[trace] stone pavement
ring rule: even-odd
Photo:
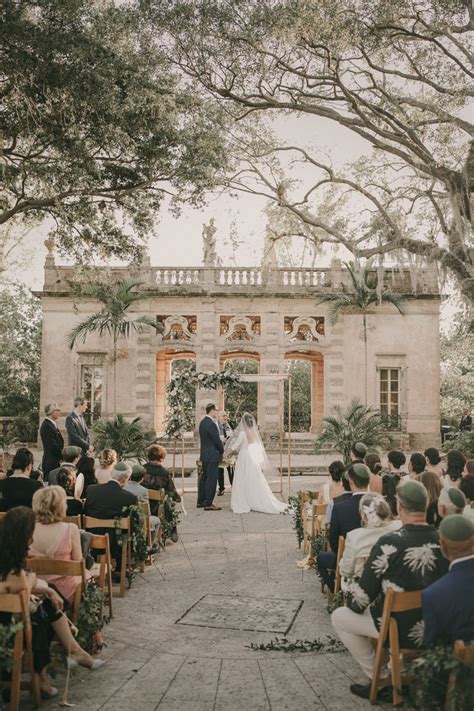
[[[330,654],[253,651],[248,646],[252,642],[265,643],[278,636],[310,640],[332,634],[329,616],[325,609],[326,602],[313,571],[302,571],[294,564],[303,555],[297,548],[290,517],[259,514],[235,515],[230,511],[230,494],[226,492],[218,501],[225,509],[220,512],[206,512],[195,509],[195,494],[186,494],[185,501],[188,514],[179,526],[180,540],[158,555],[155,565],[138,577],[124,599],[114,598],[114,618],[103,632],[108,645],[104,655],[108,663],[95,673],[80,669],[72,673],[69,698],[77,711],[127,711],[132,708],[141,711],[233,711],[242,710],[325,709],[336,711],[350,706],[353,711],[371,708],[370,704],[351,695],[348,688],[352,680],[363,680],[361,673],[347,653]],[[60,701],[54,700],[46,705],[52,709],[60,708]],[[65,679],[61,675],[57,685],[63,691]]]

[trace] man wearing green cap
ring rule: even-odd
[[[462,515],[457,514],[448,516],[442,521],[439,529],[442,553],[450,561],[449,572],[424,590],[422,596],[424,627],[424,642],[426,646],[438,644],[452,644],[455,640],[474,641],[474,522]]]
[[[454,514],[462,514],[466,504],[466,498],[462,491],[455,487],[451,487],[447,488],[443,488],[438,499],[438,514],[443,519],[447,516]]]
[[[331,550],[322,552],[318,555],[318,570],[321,578],[330,591],[334,591],[335,571],[339,541],[340,536],[346,537],[347,533],[361,526],[360,507],[360,498],[367,492],[370,479],[370,471],[367,466],[359,462],[354,462],[343,475],[349,482],[352,495],[335,504],[332,512],[328,537]]]
[[[407,480],[397,486],[397,511],[403,525],[399,530],[382,536],[372,549],[359,581],[353,583],[347,606],[334,611],[331,619],[335,631],[370,680],[372,676],[374,661],[374,652],[370,639],[378,636],[384,605],[385,591],[389,588],[399,591],[410,591],[423,590],[441,577],[447,571],[448,565],[441,552],[438,531],[426,523],[426,512],[428,504],[428,494],[426,489],[419,481]],[[423,622],[420,610],[410,610],[402,613],[395,613],[401,648],[415,648],[423,645]],[[370,682],[366,684],[352,684],[350,688],[352,693],[363,698],[368,698],[370,693]],[[378,694],[382,698],[390,692],[382,689]]]

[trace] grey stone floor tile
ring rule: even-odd
[[[226,659],[222,664],[214,711],[234,711],[245,709],[256,711],[269,711],[271,708],[258,664],[251,660],[230,660]]]
[[[188,658],[181,667],[157,705],[157,709],[161,711],[181,711],[185,709],[201,711],[208,711],[214,708],[217,691],[217,687],[222,663],[220,659]]]

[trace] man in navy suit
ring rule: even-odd
[[[83,455],[87,454],[90,455],[93,451],[90,441],[90,434],[85,420],[84,415],[87,410],[87,401],[82,397],[76,397],[74,401],[74,409],[72,413],[67,416],[65,424],[68,435],[68,444],[80,447]]]
[[[361,526],[361,520],[359,508],[361,497],[367,492],[370,479],[370,471],[366,465],[355,461],[343,475],[348,478],[352,494],[335,504],[331,516],[328,538],[331,551],[319,553],[317,561],[318,570],[322,580],[326,584],[330,591],[334,591],[335,573],[339,540],[340,536],[346,537],[347,533]]]
[[[474,523],[466,515],[454,514],[443,519],[439,529],[442,553],[450,562],[449,571],[422,592],[422,601],[424,624],[424,642],[426,646],[438,644],[451,644],[458,639],[467,642],[474,641],[474,564],[473,546],[474,542]]]
[[[208,404],[206,407],[206,415],[202,420],[199,426],[200,444],[200,458],[202,465],[202,475],[198,483],[198,493],[197,508],[203,508],[207,511],[214,511],[221,510],[221,508],[213,504],[216,491],[219,468],[219,464],[223,451],[223,446],[220,435],[217,419],[217,412],[215,404]]]

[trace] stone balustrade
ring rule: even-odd
[[[326,293],[330,291],[340,291],[342,282],[350,288],[349,275],[339,263],[333,263],[332,267],[320,268],[288,268],[266,269],[255,267],[183,267],[173,266],[165,267],[135,266],[110,268],[110,278],[115,279],[134,278],[141,279],[149,290],[159,293],[178,290],[183,293],[247,293],[253,290],[258,293],[281,294],[289,294]],[[413,273],[408,270],[386,270],[384,276],[385,285],[395,293],[410,294],[439,295],[439,290],[434,269],[424,269]],[[44,292],[70,292],[69,282],[75,278],[75,268],[70,266],[56,266],[50,258],[45,264]]]

